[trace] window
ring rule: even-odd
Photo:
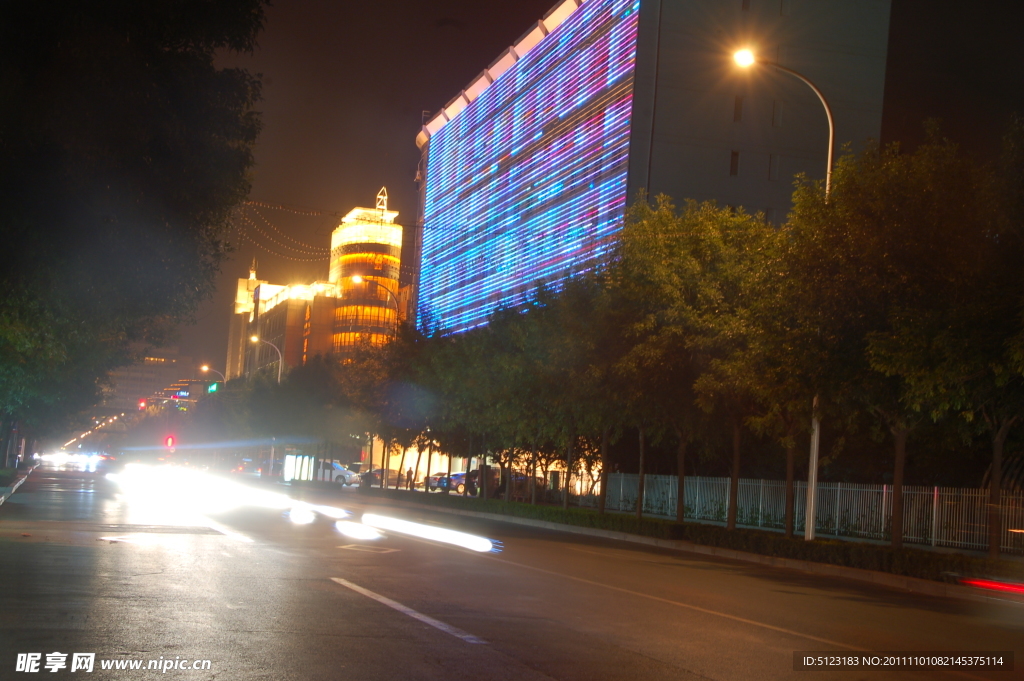
[[[743,97],[739,95],[735,97],[734,106],[734,113],[733,122],[739,122],[742,120],[743,106]]]
[[[772,126],[776,128],[780,128],[782,124],[783,103],[779,100],[773,100],[772,121]]]
[[[732,151],[730,161],[730,176],[737,176],[739,168],[739,151]]]
[[[768,179],[773,181],[779,179],[779,171],[780,157],[775,154],[769,155],[769,166]]]

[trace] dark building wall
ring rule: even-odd
[[[829,128],[824,108],[812,90],[798,79],[762,63],[743,70],[731,58],[736,50],[749,46],[762,59],[798,71],[814,83],[828,99],[835,119],[837,159],[844,143],[860,146],[880,135],[890,8],[888,0],[742,0],[691,0],[684,2],[643,0],[630,166],[630,200],[643,187],[652,195],[664,193],[676,199],[716,200],[720,204],[746,207],[749,212],[765,211],[770,219],[781,222],[790,206],[794,175],[804,173],[819,180],[825,176]]]

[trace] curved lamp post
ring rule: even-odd
[[[264,343],[274,348],[278,355],[279,359],[277,381],[280,385],[281,380],[283,361],[283,356],[279,348],[274,344],[268,341],[261,339],[257,335],[253,335],[249,340],[253,343]]]
[[[394,335],[397,339],[398,331],[398,317],[400,306],[396,296],[385,286],[376,281],[365,279],[360,275],[357,274],[351,277],[351,281],[356,284],[366,283],[367,284],[374,284],[379,289],[384,290],[395,304],[396,318],[396,322],[394,331]]]
[[[823,106],[828,120],[829,134],[825,188],[826,203],[830,194],[832,169],[833,165],[835,134],[833,114],[825,96],[818,87],[803,75],[793,70],[774,63],[767,63],[758,59],[751,49],[741,49],[734,54],[734,60],[741,68],[748,68],[756,64],[769,66],[795,77],[807,85],[816,94]],[[818,413],[819,396],[815,395],[812,405],[812,424],[807,498],[805,520],[805,540],[810,541],[815,538],[815,528],[820,430],[820,421]]]
[[[770,63],[759,60],[750,49],[742,49],[734,54],[734,60],[740,67],[747,68],[753,65],[764,65],[789,74],[805,83],[816,94],[823,106],[828,120],[829,130],[825,191],[827,199],[830,192],[831,176],[833,164],[835,135],[833,113],[824,95],[818,87],[802,74],[786,67],[774,63]]]
[[[220,376],[221,380],[226,383],[226,378],[224,374],[218,371],[213,369],[207,365],[204,365],[199,368],[203,372],[212,372]]]

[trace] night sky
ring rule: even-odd
[[[412,224],[416,208],[415,172],[419,154],[414,142],[423,111],[436,112],[547,11],[555,0],[382,0],[360,3],[331,0],[279,0],[268,9],[266,26],[255,55],[222,58],[222,66],[241,66],[264,76],[263,131],[257,146],[252,200],[343,214],[355,206],[372,206],[379,187],[387,186],[391,208],[400,211],[398,223]],[[893,0],[882,141],[900,140],[908,148],[920,140],[923,118],[939,117],[950,136],[981,157],[994,157],[1000,135],[1012,111],[1024,111],[1024,60],[1019,52],[1019,32],[1024,23],[1024,3],[947,0]],[[255,254],[260,278],[276,283],[304,283],[327,276],[327,263],[305,263],[278,258],[243,242],[223,270],[215,296],[200,309],[196,324],[181,327],[180,351],[223,371],[228,325],[237,277],[245,277]],[[298,241],[326,248],[338,215],[302,216],[275,210],[262,210],[266,219]],[[301,253],[274,247],[276,251],[304,258]]]

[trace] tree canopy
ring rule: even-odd
[[[222,239],[231,209],[248,195],[254,145],[259,129],[259,79],[243,70],[214,67],[216,50],[252,51],[264,18],[265,0],[134,2],[102,0],[88,3],[3,3],[0,7],[0,209],[0,281],[6,293],[0,301],[0,411],[6,416],[45,422],[94,403],[99,382],[109,369],[130,359],[132,343],[160,342],[174,323],[189,317],[212,289],[213,278],[228,249]]]

